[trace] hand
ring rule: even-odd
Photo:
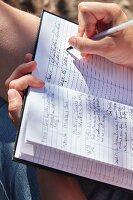
[[[10,118],[11,118],[16,126],[18,126],[18,122],[19,122],[22,105],[22,103],[23,93],[28,86],[34,87],[35,88],[39,88],[44,86],[44,82],[43,81],[38,79],[30,74],[36,67],[36,65],[37,65],[35,61],[31,61],[32,55],[30,54],[26,54],[25,59],[25,63],[17,67],[13,73],[11,75],[6,81],[5,83],[6,87],[8,90],[8,109]]]
[[[131,26],[123,30],[118,32],[99,40],[95,41],[91,39],[92,36],[102,31],[108,30],[107,29],[118,25],[124,22],[128,21],[127,17],[125,14],[117,4],[111,3],[86,2],[83,2],[79,4],[78,9],[79,9],[78,14],[78,23],[79,21],[78,35],[74,36],[69,39],[69,44],[80,51],[82,56],[83,56],[87,58],[90,56],[87,54],[94,54],[102,56],[116,63],[126,65],[133,65],[133,58],[132,54],[133,50],[133,27]]]

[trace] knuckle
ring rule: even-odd
[[[22,105],[23,104],[19,104],[21,103],[16,101],[17,100],[13,100],[9,102],[8,111],[11,113],[16,113],[17,114],[20,109]]]
[[[81,2],[78,4],[78,9],[81,10],[79,9],[85,5],[83,4],[85,3]]]
[[[112,10],[115,11],[115,12],[117,16],[122,16],[120,15],[124,13],[123,12],[120,6],[119,7],[117,3],[111,3],[112,5]]]
[[[78,28],[78,32],[81,33],[84,31],[84,27],[83,27],[79,25]],[[80,20],[78,20],[79,22],[80,25]]]
[[[79,11],[83,12],[84,10],[85,8],[86,10],[86,3],[84,2],[80,2],[78,5],[78,11]]]
[[[9,104],[8,110],[11,114],[11,112],[16,112],[18,110],[18,106],[15,104]]]
[[[81,43],[77,43],[77,48],[81,53],[84,49],[84,47],[83,42],[79,42]]]
[[[115,9],[121,10],[117,3],[111,3],[111,4],[114,10]]]
[[[78,50],[82,53],[87,53],[90,48],[91,48],[88,44],[86,40],[86,39],[83,38],[81,39],[78,41],[77,40],[77,45],[76,45]]]
[[[16,87],[16,85],[15,80],[12,80],[9,84],[9,89],[13,89],[11,88],[15,89]]]
[[[34,82],[36,82],[36,77],[31,75],[27,75],[25,82],[26,80],[28,85],[29,85],[33,83]]]
[[[102,42],[102,46],[101,44],[98,50],[100,52],[102,52],[108,54],[113,51],[114,51],[114,50],[116,47],[115,42],[111,39],[113,38],[107,38],[107,40],[105,39],[103,43]]]

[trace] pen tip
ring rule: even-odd
[[[66,51],[73,49],[73,47],[71,46],[67,48]]]

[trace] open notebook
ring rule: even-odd
[[[23,110],[21,123],[19,128],[14,155],[14,160],[32,163],[43,166],[86,177],[103,182],[132,190],[133,188],[133,97],[133,73],[132,69],[117,65],[99,56],[95,56],[89,61],[83,59],[78,51],[74,50],[67,52],[66,49],[69,45],[68,38],[77,33],[77,25],[52,14],[48,12],[44,11],[42,17],[34,59],[37,61],[38,67],[32,74],[45,81],[45,88],[37,89],[29,88]]]

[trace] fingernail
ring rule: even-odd
[[[92,54],[86,54],[84,57],[87,59],[91,59],[92,58]]]
[[[36,82],[39,87],[43,87],[44,85],[44,81],[43,81],[39,79],[36,81]]]
[[[75,37],[71,37],[69,40],[69,44],[76,49],[77,47],[77,39]]]
[[[26,63],[26,65],[30,65],[37,62],[34,61],[30,61]]]
[[[44,81],[43,81],[39,79],[39,82],[41,86],[44,86],[45,85]]]
[[[14,90],[10,89],[9,91],[8,89],[8,100],[11,101],[15,99],[16,97],[16,92]]]

